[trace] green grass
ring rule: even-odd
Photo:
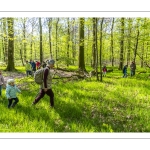
[[[139,67],[135,77],[122,78],[122,72],[117,70],[117,67],[114,72],[108,73],[106,77],[103,78],[103,82],[97,81],[95,76],[90,80],[85,80],[71,81],[65,82],[63,80],[53,79],[53,91],[55,95],[55,109],[49,109],[49,98],[46,94],[43,100],[42,98],[36,106],[32,107],[31,104],[35,97],[39,89],[38,85],[34,83],[32,78],[28,78],[16,79],[17,86],[21,86],[22,94],[18,94],[19,102],[14,109],[7,109],[7,100],[5,96],[5,89],[3,89],[2,97],[0,101],[0,107],[1,111],[0,120],[0,132],[150,132],[150,95],[149,72],[142,74],[137,73],[141,71]],[[18,68],[19,72],[23,72],[23,68]]]

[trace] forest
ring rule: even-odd
[[[0,109],[2,110],[0,118],[0,131],[3,132],[150,132],[150,126],[149,124],[150,118],[149,114],[150,110],[149,90],[150,86],[148,82],[150,77],[150,19],[142,17],[130,18],[131,17],[105,18],[86,18],[82,17],[70,18],[58,18],[54,17],[50,18],[43,17],[35,18],[37,17],[10,18],[0,18],[0,68],[6,84],[7,80],[11,78],[15,79],[15,84],[19,87],[22,92],[18,94],[19,102],[15,108],[8,110],[7,105],[8,101],[5,94],[5,85],[2,86],[2,94],[0,97]],[[40,88],[34,81],[33,76],[26,76],[25,67],[26,62],[31,60],[43,62],[54,58],[57,72],[52,81],[52,86],[54,93],[55,109],[50,109],[48,96],[44,96],[34,108],[31,104]],[[136,70],[134,76],[130,76],[130,63],[136,62]],[[127,64],[127,77],[123,79],[123,68]],[[107,66],[107,71],[106,76],[103,76],[102,67]]]

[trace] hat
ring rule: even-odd
[[[48,61],[49,66],[50,65],[54,65],[55,61],[52,59]]]
[[[8,79],[7,81],[8,85],[10,83],[14,83],[14,79]]]

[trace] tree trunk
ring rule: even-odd
[[[79,29],[79,70],[84,71],[86,71],[85,67],[84,56],[84,18],[80,18]]]
[[[121,18],[121,34],[120,47],[120,57],[119,70],[122,70],[123,68],[123,59],[124,45],[124,18]]]
[[[7,24],[6,26],[7,21],[6,18],[4,18],[2,19],[3,27],[3,35],[4,33],[3,40],[3,51],[4,59],[4,63],[5,61],[7,65],[8,63],[8,58],[7,60],[8,56],[8,41],[6,29]]]
[[[129,18],[128,23],[128,44],[127,48],[128,46],[127,55],[127,65],[131,64],[130,63],[130,59],[131,47],[131,36],[132,24],[132,20],[133,19]]]
[[[27,56],[26,47],[26,18],[24,18],[23,23],[23,34],[24,40],[23,38],[24,44],[24,60],[25,62],[27,58],[26,54]]]
[[[99,55],[100,63],[100,80],[102,83],[102,38],[103,24],[104,18],[102,18],[100,26],[100,57]]]
[[[58,27],[59,19],[58,17],[56,24],[56,61],[58,58],[58,44],[57,46],[58,36],[57,38],[58,34]],[[58,67],[58,66],[57,65],[57,67]]]
[[[95,33],[96,24],[96,20],[95,22],[96,18],[93,18],[93,40],[92,51],[93,57],[93,61],[92,65],[93,69],[96,69],[96,45],[95,40],[96,42],[95,38],[96,32]]]
[[[39,22],[40,30],[40,61],[42,64],[43,60],[43,55],[42,42],[43,42],[42,39],[42,27],[41,18],[39,18]]]
[[[9,71],[15,71],[14,58],[14,18],[7,18],[8,30],[8,64],[6,70]]]
[[[70,44],[69,46],[70,40],[70,27],[69,18],[67,18],[68,27],[67,32],[68,36],[67,34],[68,38],[67,43],[68,41],[67,46],[67,58],[69,61],[69,50]],[[67,60],[67,67],[69,67],[69,64]]]
[[[113,67],[114,65],[114,48],[113,39],[113,35],[114,21],[114,17],[112,21],[111,32],[111,42],[110,46],[111,56],[111,61]]]
[[[52,42],[51,37],[52,23],[52,18],[48,18],[48,20],[47,18],[48,22],[49,36],[49,41],[50,55],[51,60],[53,58],[52,49]]]
[[[141,68],[143,68],[144,64],[144,41],[142,46],[141,50],[142,49],[141,62]]]
[[[138,46],[139,34],[139,30],[138,28],[137,33],[136,42],[134,52],[134,56],[133,60],[135,63],[136,57]]]

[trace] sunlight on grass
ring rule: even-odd
[[[43,99],[41,99],[37,105],[33,107],[31,105],[39,90],[39,86],[35,84],[32,77],[19,78],[15,80],[22,92],[21,94],[18,94],[19,102],[14,109],[8,109],[7,107],[8,101],[5,96],[5,89],[3,89],[2,96],[0,103],[1,114],[0,118],[0,122],[1,132],[150,132],[150,127],[149,123],[150,119],[150,96],[149,98],[150,92],[150,88],[148,75],[138,74],[134,77],[122,78],[122,73],[118,71],[114,73],[108,73],[106,77],[103,78],[103,82],[96,81],[96,77],[92,77],[91,80],[84,80],[72,81],[64,82],[60,80],[57,83],[54,79],[52,85],[55,96],[55,109],[52,109],[49,107],[50,103],[50,99],[46,94]],[[19,72],[24,72],[23,67],[18,67]]]

